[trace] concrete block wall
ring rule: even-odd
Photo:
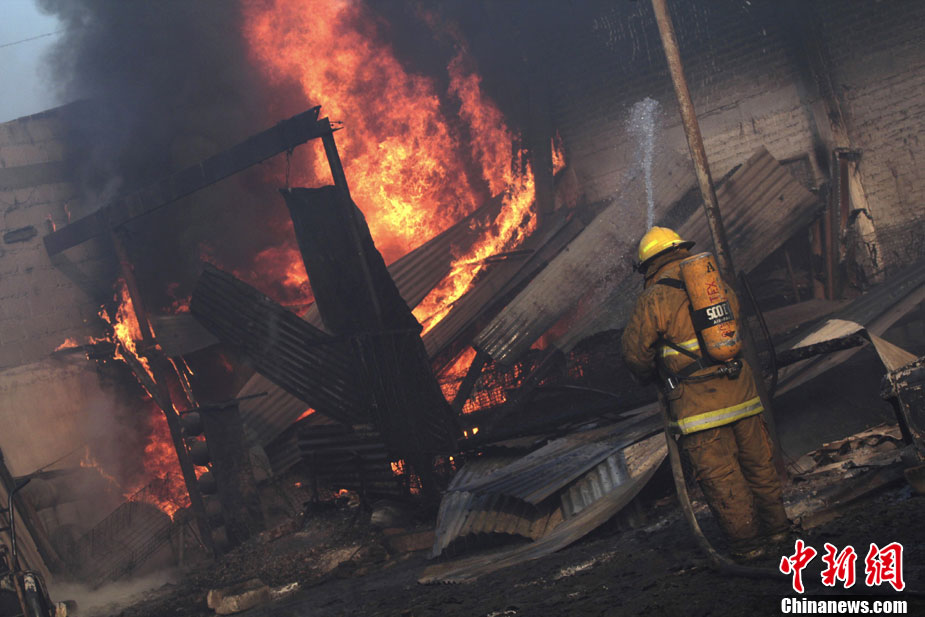
[[[41,238],[55,226],[66,223],[70,206],[75,205],[76,191],[67,181],[67,165],[62,137],[61,108],[0,124],[0,447],[13,474],[27,474],[73,450],[92,438],[87,421],[96,407],[111,405],[111,395],[102,389],[93,365],[80,354],[64,358],[51,356],[55,349],[69,338],[82,343],[89,337],[103,334],[97,313],[101,294],[107,290],[110,259],[98,244],[75,248],[53,263],[46,252]]]
[[[65,263],[64,269],[55,265],[45,251],[42,239],[54,226],[67,223],[69,207],[76,199],[76,192],[66,179],[66,164],[59,111],[52,111],[0,124],[0,371],[46,359],[67,337],[83,340],[88,336],[100,334],[97,312],[100,302],[92,285],[103,285],[105,265],[97,246],[80,247],[67,253],[60,261]],[[64,272],[77,269],[77,281],[84,277],[94,283],[82,286]],[[22,230],[14,237],[11,232]]]

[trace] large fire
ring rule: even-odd
[[[143,497],[172,517],[177,510],[188,505],[189,501],[179,464],[164,414],[150,398],[138,403],[144,407],[146,432],[143,461],[145,476],[140,482],[122,488],[126,497],[131,498],[139,494],[139,490],[146,486]],[[127,355],[133,356],[147,373],[150,380],[154,380],[148,360],[139,350],[137,345],[142,338],[141,328],[137,320],[127,286],[123,279],[119,279],[116,284],[115,301],[115,314],[111,317],[105,308],[101,308],[99,314],[112,328],[113,338],[112,342],[117,344],[116,358],[124,360]]]
[[[143,498],[156,505],[172,518],[177,510],[190,504],[189,498],[167,423],[163,413],[157,406],[152,404],[146,414],[149,432],[144,450],[144,467],[149,478]],[[133,487],[127,491],[127,496],[137,494],[137,488]]]
[[[483,96],[480,80],[461,49],[448,66],[449,89],[442,94],[433,79],[408,72],[397,59],[390,45],[377,35],[374,22],[363,12],[362,4],[345,0],[263,0],[246,3],[244,33],[256,62],[274,81],[298,81],[307,104],[321,104],[325,114],[346,124],[336,137],[353,197],[366,216],[373,238],[388,263],[439,233],[494,195],[503,195],[503,208],[497,220],[483,229],[482,238],[471,247],[461,247],[450,276],[419,305],[414,314],[430,329],[444,316],[482,270],[485,257],[513,248],[530,233],[537,222],[531,210],[534,196],[533,175],[496,105]],[[292,170],[294,181],[308,184],[331,181],[325,158],[319,156],[306,168]],[[449,99],[459,106],[459,116],[447,115],[443,103]]]
[[[499,196],[503,205],[496,220],[481,225],[479,238],[472,246],[456,247],[449,275],[415,308],[415,317],[431,330],[466,292],[485,267],[487,258],[518,247],[536,227],[534,178],[525,153],[496,105],[485,97],[478,74],[462,43],[447,67],[445,93],[432,78],[406,71],[359,2],[344,0],[246,0],[243,33],[255,62],[272,81],[299,84],[306,106],[320,104],[326,116],[345,125],[336,137],[352,196],[365,215],[375,242],[388,263],[395,260],[464,217],[493,197]],[[148,436],[144,451],[144,469],[159,488],[146,496],[171,515],[189,502],[165,418],[153,401],[146,401]],[[280,300],[294,306],[310,299],[311,294],[299,251],[292,242],[266,248],[254,257],[253,272],[274,273],[291,296]],[[112,327],[114,340],[126,353],[137,358],[153,381],[148,361],[135,345],[142,337],[124,281],[118,282],[116,315],[100,314]],[[331,182],[326,159],[316,150],[315,156],[291,169],[291,183],[311,185]],[[463,353],[443,377],[454,376],[458,381],[445,390],[449,398],[473,358],[473,350]],[[554,144],[556,168],[562,165],[560,144]],[[184,301],[177,301],[175,311],[185,310]]]

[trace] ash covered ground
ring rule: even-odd
[[[206,563],[175,576],[174,581],[134,597],[130,605],[97,608],[92,614],[128,617],[201,616],[216,614],[205,605],[208,590],[257,577],[276,590],[273,601],[240,614],[284,616],[309,615],[431,616],[658,615],[779,615],[782,597],[796,597],[785,575],[756,580],[725,576],[710,569],[697,548],[672,494],[666,469],[643,496],[646,515],[632,530],[616,519],[574,545],[546,557],[482,577],[474,583],[422,585],[416,581],[429,562],[426,551],[404,553],[393,550],[386,534],[371,525],[368,511],[346,501],[291,522],[291,532],[269,541],[266,536],[239,548],[215,564]],[[840,512],[840,517],[799,535],[821,552],[803,572],[809,598],[877,599],[870,592],[886,597],[889,585],[871,589],[863,585],[863,559],[870,541],[882,546],[895,541],[904,544],[904,575],[908,592],[888,597],[908,600],[908,615],[925,614],[925,599],[908,591],[925,589],[925,534],[919,522],[925,501],[901,482]],[[840,548],[852,544],[858,551],[858,581],[849,597],[840,586],[826,592],[820,584],[822,546],[826,541]],[[782,556],[793,552],[792,544],[779,545],[752,564],[775,570]],[[788,506],[812,494],[818,487],[797,484],[788,488]],[[718,531],[702,502],[698,502],[698,515],[709,538],[718,539]]]

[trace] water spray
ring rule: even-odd
[[[659,102],[649,97],[647,97],[633,105],[627,124],[627,132],[637,139],[637,151],[643,169],[647,198],[647,215],[646,230],[654,226],[654,192],[652,176],[652,170],[655,146],[656,121],[659,113]]]

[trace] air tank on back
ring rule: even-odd
[[[685,259],[680,264],[681,276],[691,302],[693,327],[700,335],[706,347],[706,353],[717,362],[726,362],[736,357],[742,348],[736,321],[714,258],[711,253],[704,252]]]

